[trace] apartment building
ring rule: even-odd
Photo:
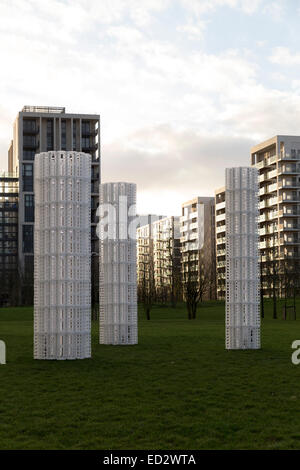
[[[155,287],[157,292],[163,294],[163,290],[173,289],[174,293],[179,290],[180,273],[181,269],[180,236],[180,217],[171,216],[164,218],[153,223],[153,257],[154,277]]]
[[[226,286],[226,272],[225,274],[226,266],[226,236],[225,203],[225,187],[221,187],[215,191],[215,222],[216,226],[215,230],[216,234],[216,277],[217,299],[221,300],[225,300]]]
[[[1,285],[0,306],[4,306],[16,300],[18,294],[16,282],[18,270],[18,199],[19,195],[18,182],[18,175],[13,173],[4,172],[0,172],[0,279]]]
[[[260,246],[261,268],[264,290],[267,295],[271,284],[266,279],[271,261],[277,262],[278,275],[286,269],[296,270],[299,277],[300,243],[300,136],[290,136],[278,135],[253,147],[251,151],[251,165],[256,167],[259,171],[260,217]]]
[[[145,280],[145,279],[149,280],[149,276],[150,266],[153,261],[153,223],[166,217],[162,215],[148,214],[146,215],[138,215],[137,226],[136,238],[137,242],[137,281],[140,286]]]
[[[214,197],[197,197],[182,204],[182,211],[180,233],[181,231],[182,274],[184,283],[191,279],[197,281],[203,276],[209,280],[209,292],[206,293],[208,298],[215,298],[215,205],[215,201]]]
[[[63,107],[25,106],[17,115],[13,128],[13,139],[8,151],[8,168],[19,175],[18,251],[19,263],[22,272],[30,272],[33,268],[33,238],[34,216],[34,199],[33,176],[34,158],[36,153],[45,152],[51,150],[59,150],[85,152],[92,155],[91,199],[92,214],[91,221],[92,253],[98,253],[98,239],[96,233],[96,212],[99,200],[100,164],[100,116],[92,114],[69,114]]]

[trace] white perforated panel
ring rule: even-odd
[[[259,234],[258,225],[259,209],[258,186],[258,172],[256,168],[241,167],[226,169],[226,349],[260,349],[259,280],[260,276],[259,265]]]
[[[129,224],[135,218],[136,190],[136,184],[122,183],[107,183],[100,185],[100,207],[108,204],[112,212],[109,229],[110,237],[105,236],[108,227],[100,217],[99,227],[100,249],[100,288],[99,292],[100,314],[100,344],[137,344],[138,340],[137,323],[137,290],[136,267],[136,230],[131,230],[131,237],[128,233]],[[124,200],[122,209],[119,204],[120,200]],[[130,215],[127,214],[131,207]]]
[[[91,324],[90,320],[91,302],[91,271],[90,264],[91,248],[90,244],[91,202],[91,156],[83,153],[57,151],[38,154],[35,156],[34,173],[35,213],[34,242],[34,359],[81,359],[91,357]]]

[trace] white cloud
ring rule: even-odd
[[[266,3],[263,9],[263,13],[267,15],[271,16],[272,19],[276,21],[281,21],[283,18],[285,14],[286,6],[286,0],[273,0],[266,2]]]
[[[289,48],[285,47],[277,47],[273,49],[272,54],[269,59],[271,63],[277,64],[283,66],[289,66],[300,65],[300,54],[298,53],[292,53]]]
[[[177,31],[181,33],[187,34],[188,38],[193,39],[198,39],[202,40],[204,36],[204,34],[206,27],[206,22],[204,21],[194,21],[190,19],[187,23],[184,24],[177,27]]]
[[[179,213],[181,204],[186,199],[199,195],[213,195],[214,189],[224,184],[224,166],[249,165],[249,147],[254,143],[251,139],[202,134],[194,131],[179,131],[167,124],[154,127],[141,129],[134,134],[127,136],[126,140],[122,139],[103,147],[103,173],[105,181],[130,180],[134,179],[138,186],[138,193],[145,208],[150,202],[154,211],[166,212],[168,207],[172,209],[174,213]],[[158,201],[155,207],[153,196]],[[211,165],[213,161],[213,172]]]
[[[205,13],[212,12],[218,8],[223,7],[227,7],[236,8],[241,10],[247,14],[253,14],[262,4],[263,0],[200,0],[180,0],[184,7],[190,10],[198,16],[202,16]]]
[[[158,26],[160,13],[174,5],[172,0],[73,0],[64,1],[54,0],[0,0],[0,57],[2,66],[0,77],[0,152],[4,166],[15,116],[24,104],[66,106],[68,112],[100,112],[103,149],[103,179],[128,179],[137,181],[145,205],[159,204],[151,210],[160,211],[159,201],[171,199],[177,201],[199,194],[212,194],[215,187],[222,185],[224,167],[230,164],[247,164],[250,146],[256,141],[277,133],[297,133],[299,101],[298,95],[299,83],[294,81],[292,91],[284,92],[268,88],[260,82],[255,54],[237,48],[208,53],[205,48],[205,25],[209,18],[208,14],[223,6],[239,9],[250,15],[267,4],[259,0],[176,0],[184,7],[185,15],[169,25],[169,35]],[[300,63],[300,57],[281,47],[274,50],[270,59],[274,64],[293,65]],[[190,44],[189,38],[201,40]],[[155,194],[151,196],[152,187]]]

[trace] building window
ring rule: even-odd
[[[76,151],[76,121],[73,121],[73,150]]]
[[[62,150],[66,150],[66,120],[62,120],[61,123],[61,148]]]
[[[24,257],[25,265],[25,273],[29,276],[33,276],[34,268],[34,257],[32,256],[26,256]]]
[[[23,253],[32,253],[33,251],[33,225],[23,225],[23,240],[22,238],[23,244]]]
[[[53,150],[54,144],[54,138],[53,129],[54,125],[53,119],[48,119],[47,122],[47,151]]]
[[[23,160],[34,160],[35,154],[35,150],[23,150]]]
[[[90,138],[88,137],[83,137],[82,140],[82,149],[89,149],[90,147]]]
[[[24,118],[23,123],[23,132],[36,132],[38,129],[37,124],[35,120],[25,120]]]
[[[25,208],[25,222],[34,222],[34,195],[30,194],[25,194],[24,204]]]
[[[22,168],[23,186],[23,191],[27,191],[32,192],[33,190],[33,165],[31,164],[23,164]]]
[[[82,135],[89,135],[90,133],[90,122],[88,121],[82,121]]]
[[[24,149],[36,149],[37,147],[37,145],[36,136],[30,135],[24,135],[23,138],[23,145]]]

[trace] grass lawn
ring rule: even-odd
[[[291,341],[300,338],[300,321],[271,320],[271,304],[267,303],[266,314],[262,327],[262,351],[224,351],[224,304],[214,302],[201,305],[196,321],[187,321],[185,308],[154,308],[150,323],[140,311],[139,346],[98,346],[98,324],[93,324],[93,359],[81,361],[33,361],[32,356],[32,308],[14,308],[0,309],[0,338],[7,344],[7,365],[0,367],[0,449],[239,449],[300,449],[300,367],[291,364]],[[298,315],[300,320],[300,302],[298,302]]]

